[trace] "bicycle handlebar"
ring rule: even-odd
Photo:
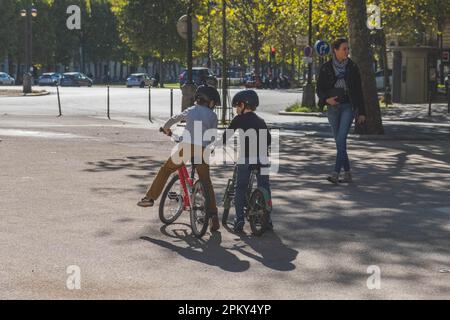
[[[182,142],[183,138],[180,136],[176,135],[171,132],[170,133],[168,136],[171,137],[172,141],[177,142],[175,143],[179,143]],[[159,132],[164,132],[162,133],[166,134],[164,129],[161,127],[159,130]]]

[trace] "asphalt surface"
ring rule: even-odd
[[[0,299],[124,299],[133,298],[156,299],[432,299],[450,298],[450,274],[445,272],[450,266],[450,203],[447,198],[450,187],[450,140],[444,138],[449,129],[446,125],[386,123],[389,130],[400,130],[411,138],[372,140],[352,138],[349,143],[356,184],[336,187],[325,182],[324,176],[333,168],[334,145],[324,118],[277,117],[277,107],[298,98],[298,93],[263,92],[270,103],[261,108],[274,127],[280,127],[280,170],[271,177],[273,190],[275,230],[258,238],[251,237],[247,225],[245,235],[235,235],[224,228],[199,240],[191,236],[186,213],[175,225],[164,228],[159,220],[157,208],[144,209],[136,206],[162,163],[168,156],[173,143],[156,130],[167,113],[165,106],[167,90],[161,90],[160,98],[155,97],[155,123],[146,121],[145,108],[137,102],[145,99],[146,90],[118,88],[115,104],[117,119],[105,120],[101,104],[107,100],[95,93],[101,88],[68,88],[64,94],[65,114],[62,118],[55,118],[55,96],[15,98],[0,98],[0,210]],[[222,196],[227,180],[232,175],[232,166],[215,165],[211,170],[218,201]],[[81,290],[69,290],[66,285],[69,275],[66,268],[75,265],[81,270]],[[371,265],[381,269],[381,289],[370,290],[367,284]],[[427,139],[414,139],[417,131],[427,135]]]

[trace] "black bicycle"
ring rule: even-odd
[[[244,210],[245,218],[249,221],[253,235],[257,236],[261,236],[267,228],[269,223],[269,216],[271,211],[270,198],[268,191],[260,187],[254,188],[255,181],[257,175],[263,167],[262,165],[251,165],[251,173],[248,186],[245,195],[246,204]],[[229,214],[230,209],[234,202],[235,194],[235,188],[237,177],[237,166],[235,162],[235,165],[232,179],[229,179],[224,196],[223,201],[224,212],[222,218],[222,223],[226,228]]]

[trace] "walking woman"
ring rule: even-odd
[[[326,104],[328,107],[328,117],[336,143],[337,153],[334,172],[328,176],[327,180],[334,184],[345,183],[352,183],[352,177],[349,158],[347,152],[347,139],[349,131],[355,118],[359,124],[363,124],[366,120],[365,113],[364,100],[362,91],[360,74],[358,66],[349,58],[349,45],[346,39],[341,38],[334,41],[332,45],[333,53],[332,59],[326,63],[321,67],[317,84],[317,94],[319,98],[319,105],[322,109]],[[344,176],[342,180],[339,179],[342,169],[344,169]]]

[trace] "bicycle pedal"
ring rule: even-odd
[[[178,199],[178,194],[175,192],[169,192],[168,194],[168,198],[171,200],[175,200]]]

